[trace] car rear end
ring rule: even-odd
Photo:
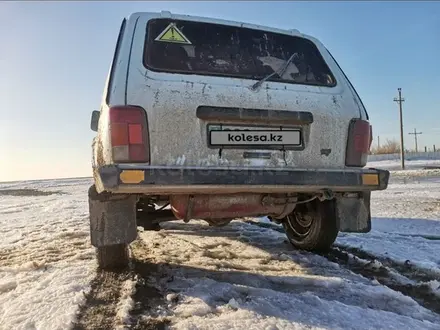
[[[104,157],[104,165],[110,166],[103,172],[139,168],[144,174],[124,174],[123,178],[132,176],[143,179],[135,186],[125,186],[123,181],[139,179],[115,180],[106,184],[105,190],[116,192],[146,192],[152,189],[158,193],[168,193],[167,184],[145,187],[154,181],[166,182],[168,175],[161,170],[180,171],[201,168],[221,171],[262,169],[281,170],[285,172],[337,170],[360,175],[366,162],[371,140],[371,128],[363,105],[335,61],[319,41],[296,32],[289,32],[237,23],[186,16],[146,13],[130,15],[125,32],[126,45],[130,44],[127,63],[117,83],[110,87],[110,101],[105,129],[110,125],[109,139],[103,141],[108,152]],[[257,89],[252,88],[254,84],[280,67],[289,56],[296,53],[296,59],[282,77],[266,81]],[[157,40],[161,33],[166,32],[171,23],[185,37],[185,41]],[[374,188],[384,188],[380,176]],[[155,178],[151,178],[149,171],[153,171]]]
[[[355,231],[369,231],[369,200],[371,191],[386,189],[389,175],[387,171],[365,168],[371,142],[371,128],[365,108],[353,87],[328,51],[318,40],[295,31],[287,31],[234,22],[165,13],[134,13],[123,23],[101,108],[94,149],[94,173],[97,193],[110,193],[114,195],[139,196],[152,202],[162,200],[169,202],[177,219],[203,218],[212,222],[244,216],[268,215],[276,219],[283,219],[298,205],[308,199],[331,200],[337,198],[351,207],[351,213],[360,208],[354,203],[361,201],[367,212],[363,219],[348,222],[341,218],[339,228]]]

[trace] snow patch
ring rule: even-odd
[[[385,169],[398,172],[408,172],[426,167],[433,166],[440,166],[440,159],[409,159],[405,160],[405,170],[401,171],[401,167],[400,156],[399,159],[390,160],[368,161],[367,167]]]
[[[440,317],[420,305],[411,298],[353,273],[321,256],[293,249],[286,241],[285,233],[236,221],[225,227],[213,228],[200,221],[192,221],[188,224],[173,222],[163,224],[165,230],[158,232],[145,231],[138,234],[147,246],[148,258],[168,269],[173,278],[166,285],[168,309],[166,317],[170,319],[169,329],[353,329],[439,329]],[[95,275],[94,251],[89,242],[87,191],[91,179],[78,179],[0,184],[15,189],[29,188],[58,190],[61,186],[66,195],[36,196],[31,200],[18,196],[0,196],[0,325],[6,329],[65,329],[70,327],[79,306],[84,303],[86,294]],[[406,180],[401,183],[392,183],[386,191],[374,192],[372,196],[373,230],[367,234],[340,234],[337,241],[342,245],[351,246],[403,264],[411,259],[411,265],[440,273],[438,256],[440,231],[440,180],[427,182]],[[121,290],[121,299],[117,305],[117,321],[119,328],[130,324],[129,314],[134,305],[133,296],[137,279],[132,279],[125,282]],[[440,284],[438,280],[419,284],[428,286],[438,295]],[[169,279],[148,278],[148,283],[156,284]],[[381,268],[381,262],[366,263],[368,267]],[[252,220],[270,223],[267,218]]]
[[[0,294],[3,293],[8,292],[6,291],[14,290],[17,286],[18,285],[16,281],[14,280],[7,280],[9,281],[4,281],[0,282]]]
[[[357,329],[387,328],[404,329],[424,328],[435,329],[440,317],[420,305],[411,298],[351,272],[342,267],[336,267],[321,256],[295,250],[285,242],[285,234],[235,220],[227,227],[216,228],[210,227],[201,221],[192,221],[188,224],[173,222],[162,224],[163,232],[140,232],[140,237],[147,246],[149,257],[157,263],[169,265],[172,282],[165,279],[167,288],[172,294],[167,296],[170,315],[170,329],[193,329],[204,328],[227,329],[263,329],[267,328],[280,329],[350,329],[355,323]],[[370,267],[381,267],[380,262],[370,263]],[[357,317],[359,313],[363,315],[362,321]]]
[[[233,298],[229,300],[228,305],[230,307],[233,309],[237,310],[240,309],[240,304]]]
[[[121,288],[120,299],[117,305],[116,310],[116,329],[126,329],[130,324],[130,312],[134,306],[134,301],[132,297],[136,291],[137,278],[133,279],[128,279],[123,283]]]
[[[213,312],[213,310],[204,300],[200,298],[190,297],[186,297],[181,304],[177,306],[174,310],[174,314],[181,317],[186,318],[197,316],[204,316],[208,314]]]
[[[175,293],[169,293],[171,294],[167,294],[166,299],[169,302],[177,302],[179,298],[179,295]]]
[[[89,241],[87,190],[91,179],[74,179],[70,180],[52,180],[0,184],[14,189],[63,190],[64,195],[33,196],[25,198],[21,196],[0,196],[0,329],[68,329],[75,317],[78,306],[85,301],[85,294],[90,288],[90,281],[94,278],[95,272],[94,252]]]
[[[440,282],[437,280],[434,280],[424,283],[425,284],[431,289],[433,293],[440,297]]]

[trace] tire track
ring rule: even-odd
[[[440,297],[436,295],[428,285],[420,282],[427,282],[435,280],[439,280],[439,277],[419,269],[409,263],[402,265],[388,258],[381,258],[359,249],[345,246],[336,245],[325,253],[318,253],[323,257],[344,267],[355,273],[367,278],[378,281],[381,284],[412,298],[422,306],[440,315]],[[244,221],[249,224],[283,233],[283,229],[271,224],[254,222],[255,221]],[[407,279],[404,284],[402,279]]]
[[[283,228],[278,226],[274,224],[257,222],[250,220],[245,220],[242,222],[252,225],[257,226],[263,228],[270,229],[284,234],[285,232]]]
[[[86,298],[85,303],[80,306],[76,320],[71,328],[75,330],[92,329],[113,329],[114,327],[116,314],[117,312],[116,307],[121,295],[122,283],[131,277],[131,271],[123,270],[122,271],[116,272],[98,271],[91,284],[91,289],[89,293],[85,294]]]
[[[162,289],[159,285],[159,279],[167,277],[166,272],[158,265],[153,262],[145,259],[145,253],[148,249],[144,242],[140,238],[133,243],[131,248],[134,271],[139,277],[136,286],[135,294],[132,297],[135,303],[134,308],[129,312],[132,320],[130,329],[141,330],[164,330],[169,323],[169,319],[160,315],[162,311],[166,313],[166,302],[163,294]],[[153,278],[154,282],[147,281],[149,278]],[[148,317],[143,316],[148,313]]]
[[[169,322],[167,318],[160,317],[158,311],[163,310],[165,305],[165,300],[159,289],[153,284],[148,281],[148,278],[158,278],[162,277],[160,268],[153,263],[149,263],[142,259],[139,251],[146,248],[144,244],[141,240],[137,240],[131,246],[131,262],[130,269],[115,271],[110,271],[98,270],[96,275],[91,284],[91,290],[85,295],[86,299],[85,303],[80,306],[76,319],[72,325],[72,329],[76,330],[97,329],[115,329],[119,323],[116,316],[118,311],[117,306],[121,298],[121,292],[124,282],[128,280],[136,280],[135,292],[131,298],[134,300],[134,306],[130,312],[128,324],[124,324],[124,329],[164,330],[166,326]],[[146,313],[151,317],[144,317]]]
[[[428,271],[430,270],[421,269],[412,264],[409,259],[403,264],[386,257],[377,256],[365,251],[358,248],[343,245],[335,244],[334,246],[355,256],[355,257],[373,262],[378,261],[386,267],[392,269],[396,271],[400,274],[414,281],[419,282],[428,282],[434,280],[440,280],[440,275],[434,272]]]
[[[329,252],[320,254],[321,255],[329,260],[347,268],[352,271],[369,279],[378,281],[381,284],[412,298],[422,306],[440,315],[440,298],[434,293],[428,285],[422,284],[402,283],[396,274],[408,279],[408,277],[402,274],[393,268],[385,266],[381,263],[377,264],[374,263],[375,260],[366,260],[359,257],[353,258],[350,257],[350,253],[339,248],[335,247],[330,250]]]
[[[165,294],[164,282],[172,280],[167,271],[167,265],[156,263],[148,258],[148,248],[143,240],[139,239],[131,244],[131,259],[132,263],[130,269],[117,272],[98,271],[95,278],[91,284],[91,291],[86,295],[86,301],[79,309],[78,315],[72,329],[114,329],[116,325],[117,305],[121,297],[121,291],[124,281],[137,278],[135,292],[132,296],[134,305],[129,314],[129,320],[125,325],[125,329],[165,330],[170,321]],[[422,306],[440,315],[440,297],[434,294],[428,285],[417,283],[421,281],[427,282],[437,278],[410,265],[401,265],[388,258],[379,258],[365,251],[355,248],[336,245],[326,253],[318,254],[359,275],[374,280],[389,288],[412,298]],[[251,225],[284,233],[284,229],[273,224],[253,222],[247,220],[243,222]],[[284,291],[281,286],[279,291]]]
[[[440,236],[435,235],[431,235],[413,234],[409,234],[393,233],[393,235],[396,235],[404,237],[417,238],[421,238],[429,240],[438,241],[440,240]]]
[[[338,244],[334,244],[334,246],[341,250],[351,254],[358,258],[363,260],[367,260],[371,262],[378,261],[386,267],[394,270],[401,275],[405,276],[407,278],[417,282],[428,282],[434,280],[440,281],[440,275],[434,272],[429,272],[429,270],[421,269],[414,265],[408,260],[403,264],[397,262],[389,258],[377,256],[365,251],[358,248]],[[260,223],[252,221],[245,221],[246,223],[264,228],[266,228],[285,234],[284,229],[275,225],[267,223]]]

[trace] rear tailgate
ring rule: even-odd
[[[344,84],[344,79],[321,46],[301,37],[236,26],[205,23],[187,17],[183,20],[175,19],[153,19],[148,22],[147,17],[141,17],[138,21],[133,42],[127,86],[127,103],[141,106],[147,111],[150,143],[151,165],[208,166],[240,166],[308,168],[344,168],[347,133],[350,120],[359,116],[359,108],[354,101],[352,93]],[[256,88],[251,88],[257,81],[280,69],[290,56],[294,59],[282,75],[276,75]],[[218,131],[226,130],[236,131],[231,134]]]

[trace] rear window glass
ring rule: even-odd
[[[316,46],[310,41],[304,38],[252,29],[207,23],[189,21],[162,19],[155,19],[148,21],[144,54],[144,66],[154,71],[159,71],[192,74],[235,77],[249,79],[261,79],[280,70],[289,58],[293,58],[282,75],[275,74],[268,80],[290,83],[326,86],[332,86],[337,85],[335,79]]]

